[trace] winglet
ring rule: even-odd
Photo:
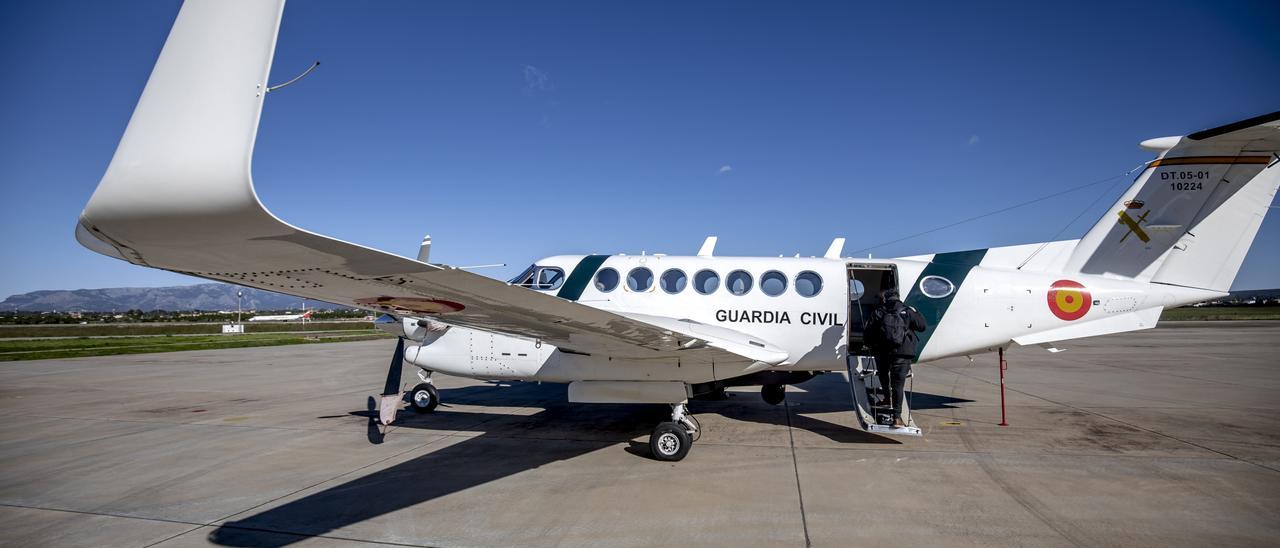
[[[843,251],[846,239],[842,237],[836,237],[832,242],[824,255],[824,258],[833,259],[839,259]]]
[[[697,256],[704,257],[708,257],[713,256],[714,251],[718,238],[715,236],[708,236],[697,253]]]

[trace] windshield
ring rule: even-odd
[[[565,277],[564,271],[560,268],[532,265],[519,275],[507,282],[511,284],[536,290],[544,291],[557,290],[562,284]]]

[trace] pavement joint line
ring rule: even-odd
[[[1179,461],[1194,462],[1240,460],[1226,457],[1196,457],[1079,453],[1002,453],[978,450],[968,451],[882,448],[878,447],[856,447],[845,445],[824,446],[820,445],[806,446],[794,446],[793,451],[816,450],[876,452],[918,454],[943,456],[950,455],[986,455],[1006,457],[1053,458],[1088,458],[1155,461]],[[438,435],[466,439],[487,435],[506,440],[548,441],[601,444],[607,446],[621,445],[624,441],[578,438],[525,436],[513,435],[462,433],[448,433]],[[732,442],[700,441],[699,446],[765,448],[782,449],[788,446],[745,442],[737,443]]]
[[[1259,463],[1180,438],[1176,436],[1145,427],[1112,417],[1105,414],[1069,404],[1055,401],[1051,399],[1014,388],[1005,387],[1010,391],[1021,394],[1102,418],[1140,430],[1160,436],[1208,451],[1222,455],[1231,459],[1250,464],[1275,473],[1280,473],[1280,469],[1273,468]],[[945,367],[938,367],[938,369],[950,372],[956,375],[970,378],[985,383],[995,385],[992,382],[963,372],[959,372]]]
[[[412,544],[384,541],[378,541],[348,537],[337,536],[325,534],[311,534],[288,532],[263,528],[255,528],[235,526],[225,526],[226,528],[235,530],[244,531],[262,532],[276,534],[298,537],[307,539],[316,538],[382,546],[396,546],[416,548],[436,548],[436,545],[420,544]],[[197,528],[182,534],[187,534],[201,528]],[[172,537],[160,542],[166,542],[176,537]],[[143,548],[149,548],[157,544],[153,544]]]
[[[793,464],[793,470],[795,475],[799,507],[802,520],[802,525],[805,541],[805,546],[808,547],[812,545],[807,523],[807,517],[804,505],[804,500],[798,466],[798,462],[794,440],[793,428],[791,424],[790,405],[784,400],[784,414],[787,420],[787,427],[790,443],[790,448]]]
[[[149,548],[195,531],[207,526],[211,527],[216,523],[225,521],[302,492],[339,479],[404,455],[421,449],[446,438],[446,436],[439,436],[434,439],[425,442],[408,449],[396,453],[303,487],[241,510],[232,513],[148,545],[143,548]],[[270,531],[306,537],[317,537],[326,538],[322,535],[298,535],[297,533],[277,531]],[[345,540],[357,540],[355,539],[341,539]]]
[[[1088,365],[1126,370],[1160,375],[1197,381],[1224,385],[1242,387],[1247,385],[1213,379],[1208,379],[1156,370],[1137,367],[1129,367],[1092,361],[1088,361]],[[1211,359],[1221,359],[1219,356]]]
[[[123,419],[95,417],[73,417],[46,415],[12,414],[7,417],[65,420],[72,421],[76,420],[141,424],[175,427],[208,427],[242,429],[257,429],[302,432],[315,432],[348,433],[351,431],[342,429],[321,428],[288,427],[280,426],[243,424],[224,424],[204,422],[170,422],[158,420]]]
[[[126,519],[197,526],[176,535],[171,536],[146,546],[153,546],[212,525],[189,521],[137,516],[94,511],[77,510],[7,503],[0,502],[0,506],[45,511]],[[430,548],[432,545],[424,545],[397,543],[324,535],[309,535],[294,533],[284,533],[263,529],[239,527],[232,526],[231,529],[268,532],[310,538],[323,538],[368,544],[392,546],[425,547]]]
[[[1055,523],[1051,512],[1038,497],[1024,489],[1014,485],[993,465],[994,457],[988,452],[975,455],[975,461],[986,476],[1008,496],[1017,503],[1029,514],[1074,546],[1085,546],[1075,538],[1079,535],[1070,523],[1064,525]],[[963,445],[971,451],[978,451],[970,430],[960,429],[957,433]],[[959,387],[960,375],[957,375],[951,384],[951,396],[954,397]],[[952,414],[954,418],[955,411],[953,409]],[[970,360],[969,365],[974,364]]]
[[[1184,457],[1075,453],[1000,453],[988,451],[902,450],[886,447],[866,447],[843,445],[826,446],[814,445],[804,445],[797,448],[803,450],[819,450],[904,452],[942,455],[989,454],[995,456],[1012,456],[1033,455],[1047,457],[1076,458],[1101,458],[1159,460],[1236,460],[1259,466],[1263,466],[1219,451],[1212,451],[1222,458]],[[44,418],[60,420],[79,420],[130,423],[173,427],[192,426],[226,427],[244,429],[258,429],[309,432],[346,433],[351,432],[343,429],[286,427],[259,425],[202,423],[186,423],[93,417],[71,417],[36,415],[5,415],[20,418]],[[404,429],[421,435],[442,437],[469,438],[486,435],[502,439],[580,442],[613,445],[623,442],[610,440],[583,438],[553,438],[533,436],[507,435],[459,430],[442,430],[436,431],[398,426],[394,430]],[[703,441],[700,445],[727,447],[779,448],[785,446],[744,442]],[[483,420],[473,426],[501,418],[496,417]],[[1167,437],[1157,432],[1152,432]]]
[[[435,438],[416,446],[312,484],[236,512],[215,520],[211,522],[177,534],[150,545],[147,548],[190,533],[207,526],[212,526],[216,523],[225,521],[302,492],[356,473],[371,467],[399,457],[452,437],[462,431],[456,430],[449,433],[437,435]],[[375,542],[327,535],[314,535],[268,529],[251,528],[228,526],[232,529],[258,531],[299,536],[307,538],[324,538],[365,542]],[[389,544],[399,546],[429,546],[409,544],[377,542],[381,544]],[[400,430],[392,424],[383,433],[384,437],[394,430]],[[480,422],[480,424],[499,418],[494,417]],[[222,527],[227,525],[218,525]]]
[[[7,502],[0,502],[0,506],[5,507],[47,511],[118,518],[188,525],[201,525],[197,522],[154,517],[148,517],[99,511],[81,510],[9,503]]]

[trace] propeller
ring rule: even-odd
[[[382,425],[390,425],[396,416],[402,395],[401,390],[401,374],[403,365],[404,349],[404,337],[398,337],[396,348],[389,367],[384,389],[381,395],[379,410],[379,419]]]

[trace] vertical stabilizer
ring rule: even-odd
[[[1180,137],[1148,141],[1169,148],[1147,166],[1131,187],[1079,243],[1067,264],[1067,271],[1221,291],[1228,291],[1280,184],[1280,167],[1276,167],[1280,150],[1280,112]]]

